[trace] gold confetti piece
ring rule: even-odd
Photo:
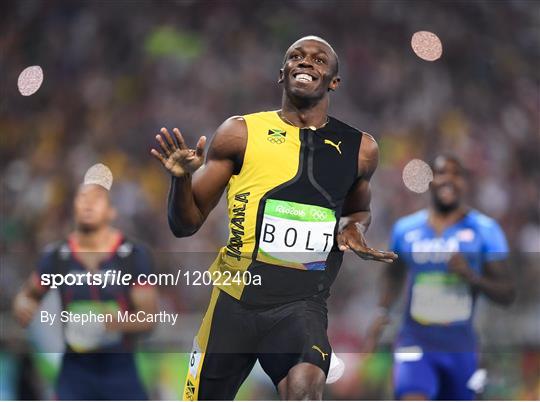
[[[113,176],[111,170],[104,164],[99,163],[90,167],[87,171],[84,177],[84,184],[96,184],[101,186],[108,190],[111,188],[113,181]]]
[[[414,159],[407,163],[403,170],[402,176],[405,186],[411,191],[417,193],[423,193],[427,191],[429,187],[429,183],[433,180],[433,173],[429,165],[425,162],[419,159]]]
[[[440,58],[442,54],[442,43],[438,36],[432,32],[426,31],[419,31],[414,33],[411,40],[411,46],[416,55],[422,59],[428,61],[434,61]]]
[[[37,66],[30,66],[24,69],[20,74],[18,78],[18,88],[21,95],[25,96],[29,96],[33,94],[38,91],[42,84],[44,76],[43,75],[43,71],[41,67],[36,65]]]

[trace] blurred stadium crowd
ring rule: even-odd
[[[508,311],[482,305],[479,321],[486,347],[485,362],[492,374],[487,397],[537,399],[540,395],[540,263],[540,166],[539,105],[540,7],[533,1],[408,2],[394,1],[240,1],[89,2],[21,0],[1,4],[0,67],[2,75],[0,167],[2,186],[0,301],[0,359],[5,362],[15,360],[9,351],[20,342],[20,334],[8,315],[12,296],[32,268],[39,248],[66,235],[71,227],[71,199],[87,168],[100,161],[110,167],[114,175],[112,197],[119,211],[118,227],[149,244],[157,256],[181,252],[215,252],[226,238],[225,206],[222,201],[198,234],[188,239],[175,239],[167,227],[165,207],[169,179],[148,152],[160,127],[179,127],[190,145],[201,135],[211,136],[216,127],[229,116],[279,108],[281,92],[276,80],[287,45],[302,35],[318,34],[332,43],[340,57],[342,87],[333,95],[331,109],[334,116],[374,135],[380,144],[381,162],[373,181],[373,223],[368,236],[374,247],[386,248],[391,225],[398,217],[425,206],[429,196],[414,194],[403,187],[401,168],[414,157],[428,161],[440,151],[451,151],[462,157],[470,171],[470,204],[500,221],[517,256],[513,259],[520,293],[517,304]],[[330,312],[331,338],[346,351],[360,350],[362,331],[370,320],[369,308],[376,303],[377,266],[348,258],[336,283]],[[329,391],[333,398],[391,398],[388,377],[391,355],[383,353],[373,356],[349,355],[347,375]],[[432,63],[421,60],[411,51],[410,36],[417,30],[433,30],[443,42],[443,58]],[[23,97],[17,91],[17,75],[28,65],[41,65],[45,81],[35,96]],[[272,390],[255,376],[246,386],[244,397],[273,398]],[[181,311],[191,301],[165,288],[162,302]],[[177,265],[156,264],[159,271],[177,270]],[[155,398],[176,395],[153,389]],[[165,377],[181,382],[169,372]],[[486,319],[496,313],[501,319]]]

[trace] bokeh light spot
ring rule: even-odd
[[[438,36],[432,32],[426,31],[418,31],[413,34],[411,41],[411,46],[415,54],[422,59],[428,61],[434,61],[440,58],[442,54],[442,43]]]
[[[96,184],[101,186],[108,190],[111,188],[113,181],[113,176],[111,170],[104,164],[99,163],[90,167],[87,171],[84,177],[84,184]]]
[[[43,71],[41,67],[36,65],[37,66],[30,66],[24,69],[20,74],[18,78],[18,89],[22,96],[29,96],[33,94],[38,91],[42,84],[44,76]]]
[[[402,176],[405,186],[411,191],[417,193],[423,193],[427,191],[429,187],[429,183],[433,180],[433,173],[429,165],[425,162],[419,159],[414,159],[407,163],[403,170]]]

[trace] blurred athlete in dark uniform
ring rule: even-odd
[[[504,233],[496,221],[466,205],[463,200],[465,189],[465,170],[459,160],[452,156],[443,155],[436,158],[433,164],[433,180],[430,187],[432,196],[431,207],[397,220],[392,231],[390,248],[400,254],[400,260],[388,266],[383,275],[383,291],[380,298],[381,316],[375,320],[369,332],[368,349],[374,349],[377,340],[388,320],[386,312],[398,298],[403,284],[407,282],[407,306],[402,326],[395,345],[394,376],[395,396],[399,399],[421,400],[428,399],[451,400],[472,400],[482,385],[481,372],[475,373],[478,366],[477,343],[473,327],[474,308],[478,294],[483,293],[492,300],[501,304],[509,304],[514,298],[514,286],[506,263],[508,247]]]
[[[223,247],[210,270],[222,273],[221,282],[215,284],[208,309],[195,340],[184,391],[184,399],[233,399],[258,358],[262,367],[271,378],[283,399],[321,399],[330,362],[331,348],[328,341],[326,299],[341,264],[344,250],[351,249],[363,259],[392,262],[396,257],[394,253],[375,250],[367,246],[364,236],[370,222],[370,179],[378,164],[378,148],[374,138],[328,115],[329,93],[339,87],[338,58],[331,46],[321,38],[310,36],[298,40],[287,50],[278,81],[284,87],[281,110],[256,113],[227,119],[216,131],[203,168],[205,137],[200,138],[195,149],[188,149],[178,129],[174,129],[174,138],[164,127],[157,138],[160,148],[151,152],[172,175],[168,213],[170,228],[178,238],[196,233],[227,188],[230,236],[227,246]],[[225,279],[243,273],[241,283]],[[248,279],[260,274],[261,284],[250,283]]]
[[[80,285],[62,285],[58,287],[60,293],[63,310],[78,314],[89,313],[111,313],[113,322],[80,325],[74,322],[65,322],[64,329],[66,347],[59,376],[57,380],[57,398],[63,400],[139,400],[147,398],[137,373],[132,347],[134,334],[150,330],[154,324],[150,322],[120,322],[116,319],[118,311],[155,313],[157,306],[157,294],[155,289],[149,286],[117,285],[101,286],[84,284]],[[110,226],[116,213],[110,202],[108,190],[97,184],[87,184],[80,187],[74,200],[75,231],[65,240],[46,247],[35,272],[15,298],[14,305],[15,316],[25,326],[29,324],[39,307],[40,302],[49,288],[42,285],[42,274],[84,274],[88,272],[98,274],[112,269],[133,275],[152,272],[152,263],[150,255],[144,248],[128,239],[119,231]]]

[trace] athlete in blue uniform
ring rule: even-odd
[[[474,398],[476,385],[473,376],[477,369],[477,348],[473,325],[473,319],[476,296],[481,292],[493,301],[503,304],[510,304],[514,297],[514,289],[505,261],[507,257],[508,248],[504,233],[494,220],[465,205],[462,199],[466,188],[465,171],[460,161],[453,156],[443,155],[436,158],[432,166],[434,177],[430,187],[432,198],[430,208],[399,219],[392,230],[390,249],[401,257],[398,261],[387,266],[383,276],[383,289],[380,300],[381,313],[370,329],[366,348],[372,350],[384,327],[389,321],[387,311],[396,300],[406,278],[407,287],[405,316],[395,345],[394,362],[394,386],[396,398],[406,400],[442,399],[447,400],[470,400]]]
[[[136,400],[147,399],[146,394],[138,377],[131,347],[134,335],[151,329],[154,324],[148,321],[134,322],[118,320],[118,311],[155,313],[157,305],[157,293],[153,287],[115,284],[106,286],[88,285],[86,279],[79,284],[58,285],[62,303],[62,310],[68,314],[110,313],[111,321],[103,323],[95,322],[82,325],[72,319],[64,323],[66,349],[57,383],[57,398],[63,400],[118,400]],[[152,263],[149,253],[142,247],[125,238],[123,234],[110,226],[116,212],[110,202],[107,189],[95,184],[81,185],[75,198],[74,209],[76,229],[66,240],[46,247],[38,264],[37,270],[21,289],[14,301],[14,314],[24,326],[29,324],[39,307],[39,303],[49,288],[47,274],[101,274],[103,281],[107,270],[117,270],[134,275],[152,272]]]

